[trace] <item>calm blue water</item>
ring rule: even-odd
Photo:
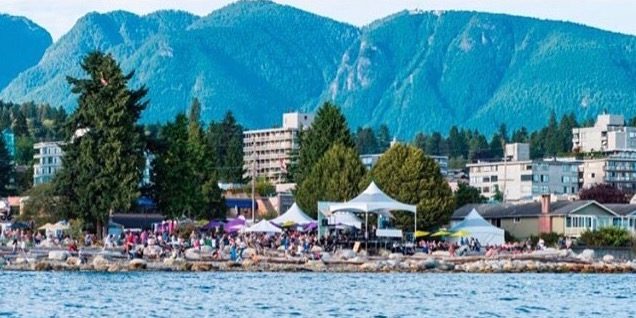
[[[123,273],[0,272],[0,316],[39,317],[100,317],[104,316],[135,317],[278,317],[295,316],[318,317],[586,317],[625,317],[636,316],[636,275],[597,275],[515,274],[498,275],[460,274],[336,274],[314,273],[163,273],[159,272]]]

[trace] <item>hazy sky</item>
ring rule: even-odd
[[[279,3],[286,4],[341,21],[360,26],[387,15],[406,9],[439,10],[471,10],[527,16],[548,19],[572,21],[612,31],[636,35],[636,0],[484,0],[480,1],[470,0],[275,0]],[[180,9],[200,15],[205,15],[233,1],[225,0],[0,0],[0,12],[27,17],[46,28],[56,40],[71,28],[77,19],[91,11],[105,12],[119,9],[144,14],[161,9]]]

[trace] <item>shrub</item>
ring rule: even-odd
[[[600,246],[623,247],[630,246],[631,242],[631,237],[629,232],[625,229],[614,227],[606,227],[593,231],[586,231],[581,234],[580,241],[583,245],[592,246]]]
[[[530,238],[532,245],[532,246],[536,246],[538,243],[539,239],[543,239],[546,247],[552,247],[556,246],[558,242],[561,235],[557,233],[553,232],[549,232],[551,233],[542,233],[538,236],[531,236]]]

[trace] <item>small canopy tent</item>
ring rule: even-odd
[[[250,227],[243,229],[243,232],[248,233],[252,232],[257,233],[281,233],[282,231],[281,229],[271,224],[269,221],[265,220],[261,220],[261,221],[257,223]]]
[[[295,202],[286,212],[270,221],[272,223],[279,225],[281,225],[287,222],[303,226],[315,221],[308,216],[300,209]]]
[[[329,206],[329,211],[333,213],[337,211],[349,211],[364,212],[368,222],[368,213],[373,213],[386,215],[388,211],[405,211],[414,213],[415,215],[414,233],[417,232],[417,215],[416,206],[403,203],[392,198],[379,189],[375,182],[372,182],[363,192],[353,199],[347,202],[341,203],[336,203]],[[368,228],[365,234],[368,238]]]
[[[452,232],[464,231],[469,234],[468,236],[478,239],[481,245],[500,245],[505,243],[504,230],[494,226],[483,218],[474,208],[464,219],[464,220],[458,223],[449,230]],[[454,238],[452,240],[458,241],[460,238]]]

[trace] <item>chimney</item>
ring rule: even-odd
[[[542,194],[541,197],[540,201],[541,203],[541,214],[548,214],[550,213],[551,203],[551,196],[548,194]]]
[[[549,215],[551,207],[551,196],[548,194],[543,194],[541,197],[541,213],[539,217],[539,233],[548,233],[552,232],[551,220]]]

